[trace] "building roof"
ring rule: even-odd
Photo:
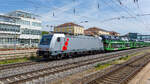
[[[92,27],[85,30],[88,31],[102,31],[109,32],[109,31],[96,27]]]
[[[11,12],[10,12],[7,14],[13,13],[17,13],[18,12],[26,14],[35,15],[33,16],[41,17],[38,15],[36,15],[32,13],[26,11],[20,10],[16,10]]]
[[[55,27],[62,27],[71,26],[75,26],[84,27],[82,26],[71,22],[67,22],[69,23],[65,23],[57,26]]]
[[[119,33],[114,31],[110,31],[110,33],[121,34]]]
[[[39,15],[35,15],[36,14],[30,13],[30,12],[22,11],[22,10],[16,10],[16,11],[12,11],[12,12],[7,13],[8,16],[15,16],[15,17],[24,17],[24,18],[31,18],[31,19],[36,19],[40,17]],[[19,16],[17,15],[16,14],[19,14]],[[15,15],[14,15],[15,14]]]
[[[85,29],[84,34],[87,35],[94,35],[94,33],[90,31],[86,31]]]

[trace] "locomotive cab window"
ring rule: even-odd
[[[40,43],[40,45],[49,45],[51,41],[53,35],[44,35],[41,40]]]
[[[57,42],[60,42],[60,37],[58,37],[57,40]]]

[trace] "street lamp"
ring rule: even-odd
[[[15,30],[15,34],[14,39],[15,43],[14,41],[14,49],[16,52],[16,38],[17,40],[16,35],[16,28],[13,30]],[[13,21],[16,27],[16,20],[17,19],[13,18]]]
[[[47,28],[50,28],[50,31],[48,32],[52,32],[52,31],[55,26],[51,25],[46,25]]]

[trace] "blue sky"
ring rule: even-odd
[[[150,17],[149,15],[145,16],[136,16],[139,15],[146,14],[150,14],[150,5],[149,7],[150,0],[138,0],[138,4],[133,2],[135,0],[120,0],[122,4],[120,5],[118,1],[119,0],[0,0],[0,12],[1,14],[9,12],[16,10],[23,10],[29,12],[34,13],[41,16],[41,18],[40,18],[43,22],[43,30],[47,30],[48,31],[52,29],[46,27],[47,24],[50,25],[56,26],[63,23],[68,22],[73,22],[81,25],[85,27],[85,29],[91,27],[95,26],[96,27],[102,28],[107,30],[116,31],[122,34],[124,34],[130,32],[136,32],[144,34],[150,34],[150,25],[149,27],[150,21]],[[88,21],[88,23],[79,23],[83,21]],[[74,14],[73,11],[75,7],[76,12],[74,16]],[[55,15],[54,17],[53,15],[53,11]],[[119,20],[119,17],[123,17],[121,18]],[[99,7],[98,9],[98,5],[99,3]]]

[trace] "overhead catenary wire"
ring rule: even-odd
[[[122,4],[123,3],[119,0],[116,0],[118,1],[121,6]]]
[[[106,22],[110,21],[115,20],[128,19],[132,19],[136,17],[131,17],[127,16],[129,17],[125,16],[121,16],[119,17],[115,17],[107,19],[106,19],[100,22]]]
[[[125,19],[134,18],[136,22],[137,21],[138,21],[142,23],[145,27],[146,29],[147,27],[147,25],[142,21],[138,19],[137,18],[136,16],[138,15],[132,15],[132,13],[129,13],[131,12],[121,7],[122,10],[130,16],[123,16],[111,18],[107,19],[101,22],[106,22],[109,21],[114,20],[118,19],[116,20]],[[122,3],[123,4],[118,4],[121,6],[124,4]],[[135,23],[134,22],[134,24],[135,24]],[[137,24],[136,23],[136,25],[137,25]]]
[[[109,5],[110,4],[104,1],[103,2],[104,4],[111,8],[115,11],[117,11],[117,10],[113,8],[113,7]],[[78,16],[88,18],[95,21],[96,20],[98,19],[90,18],[92,17],[82,16],[78,15]],[[101,23],[98,24],[102,23],[102,21],[96,21]],[[121,15],[122,14],[119,14],[120,16],[117,17],[121,17]],[[98,5],[100,5],[99,3]],[[102,13],[102,12],[101,11],[101,13]]]
[[[142,14],[137,14],[136,16],[135,14],[131,13],[128,9],[124,8],[123,7],[121,8],[124,12],[127,13],[129,16],[121,15],[121,13],[118,13],[119,16],[118,17],[112,17],[112,18],[110,18],[112,20],[113,18],[114,20],[117,19],[117,20],[120,20],[120,19],[129,19],[129,18],[135,18],[136,21],[139,21],[139,19],[137,19],[138,16],[142,16]],[[121,0],[117,0],[116,2],[121,6],[123,5],[123,2],[121,2]],[[77,9],[74,7],[74,8],[72,8],[73,9],[73,15],[76,15]],[[112,8],[112,10],[118,11],[116,9],[110,6],[109,6],[111,4],[107,3],[108,6]],[[57,15],[56,11],[54,11],[52,12],[52,16],[54,16]],[[97,8],[100,9],[100,3],[97,3]],[[73,0],[73,3],[75,3],[76,2],[76,0]],[[140,20],[141,23],[144,23]],[[143,16],[147,16],[143,14]],[[119,5],[118,8],[120,8]],[[40,8],[37,8],[37,10]],[[106,22],[109,21],[109,20],[106,21]],[[33,4],[35,4],[34,2]],[[106,1],[105,1],[106,2]],[[119,2],[119,3],[118,3]],[[106,4],[106,3],[105,3]],[[108,4],[109,4],[109,5]],[[40,6],[40,5],[39,6]],[[36,7],[37,7],[37,6]],[[57,9],[56,9],[57,10]],[[56,14],[55,13],[56,13]],[[82,17],[82,16],[81,16]],[[108,19],[109,19],[109,18]]]
[[[138,5],[139,0],[133,0],[135,4],[137,4],[138,9],[139,7],[139,3]]]
[[[55,16],[55,13],[53,11],[53,16]]]
[[[124,7],[119,5],[115,2],[116,0],[115,1],[113,0],[110,1],[114,2],[114,4],[118,5],[119,9],[120,8],[130,16],[133,17],[136,17],[134,19],[136,20],[134,21],[139,21],[140,22],[147,28],[146,24],[141,20],[137,19],[136,15],[133,14],[134,12],[127,11],[129,10],[126,6],[124,9]]]
[[[76,8],[74,6],[73,13],[75,16],[76,14]],[[76,4],[76,0],[73,0],[73,3]]]
[[[121,16],[109,18],[101,21],[101,22],[105,22],[115,20],[128,19],[132,18],[130,19],[135,18],[137,17],[131,15],[127,16],[121,15],[123,14],[117,13]],[[113,12],[118,12],[118,10],[117,10],[110,5],[105,1],[102,0],[104,4],[108,6],[113,10],[115,11]],[[120,3],[122,3],[121,1]],[[125,13],[126,13],[126,12],[125,11]]]
[[[115,12],[119,11],[115,9],[104,0],[102,0],[103,3],[109,7]],[[119,13],[118,12],[119,16],[116,17],[120,17],[123,16]],[[115,19],[114,16],[113,18]]]
[[[35,10],[37,11],[39,7],[37,7],[42,5],[38,4],[38,5],[33,2],[34,1],[27,0],[27,2],[29,2],[35,6],[33,7],[37,8]],[[73,14],[76,15],[76,8],[73,9]],[[55,12],[53,10],[52,15],[53,16],[55,16]],[[100,8],[100,4],[98,2],[98,8]],[[76,0],[73,0],[74,5],[76,2]],[[112,9],[116,11],[116,10],[111,7]],[[106,1],[105,4],[107,4]]]
[[[144,21],[146,20],[141,18],[141,17],[143,14],[143,12],[140,8],[139,4],[139,0],[135,0],[134,2],[138,4],[135,5],[137,5],[137,9],[135,6],[135,10],[139,10],[139,14],[137,14],[133,11],[131,11],[133,14],[141,19],[140,21],[141,21],[143,25],[145,25],[146,28],[149,28],[149,26],[148,26],[146,21]],[[126,8],[129,10],[130,10],[128,7],[124,6]]]
[[[100,4],[98,2],[97,6],[98,10],[100,8]]]
[[[118,6],[121,10],[122,8],[123,12],[127,13],[129,16],[133,17],[133,15],[127,10],[122,7],[123,6],[118,5],[119,4],[114,1],[114,0],[110,0],[115,4],[116,4],[116,6]]]
[[[114,17],[104,20],[100,21],[96,21],[101,23],[98,24],[105,22],[111,21],[112,20],[116,20],[117,18],[117,20],[130,18],[136,18],[132,16],[123,16],[122,14],[118,13],[120,16],[116,17]],[[105,5],[111,8],[114,12],[118,12],[119,11],[115,9],[111,6],[113,5],[111,5],[105,1],[102,0]],[[96,19],[84,16],[87,18],[93,19],[94,20],[98,20]],[[101,13],[102,13],[102,12],[101,11]],[[105,23],[105,25],[106,25],[106,24]]]
[[[138,3],[137,6],[138,4],[138,8],[137,9],[134,5],[135,9],[140,10],[138,12],[140,13],[135,16],[139,16],[141,18],[142,18],[143,22],[146,26],[148,29],[149,27],[149,23],[148,26],[146,21],[144,21],[146,20],[141,17],[141,16],[145,16],[150,14],[144,14],[143,11],[142,11],[140,6],[139,5]],[[137,3],[139,2],[140,1],[136,0]]]

